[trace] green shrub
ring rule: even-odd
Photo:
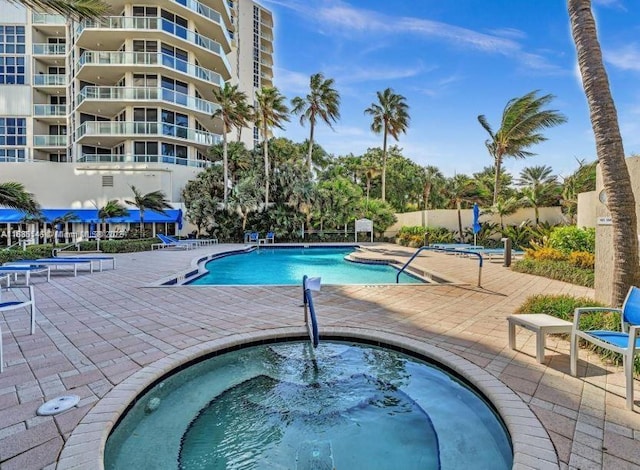
[[[594,271],[591,269],[586,269],[575,266],[566,261],[523,259],[512,264],[513,271],[536,275],[587,287],[593,287],[594,283]]]
[[[579,228],[575,226],[563,226],[554,229],[549,236],[549,246],[563,252],[568,255],[572,252],[582,252],[595,253],[595,228]]]
[[[535,295],[526,299],[523,304],[514,313],[545,313],[569,321],[573,321],[573,311],[579,307],[604,307],[604,305],[589,298],[579,298],[566,295]],[[618,312],[604,311],[581,315],[580,328],[584,330],[607,330],[620,331],[620,316]],[[599,348],[583,341],[580,345],[588,345],[588,349],[596,351],[604,359],[618,365],[622,363],[622,356],[605,349]],[[640,374],[640,357],[636,357],[634,365],[636,374]]]

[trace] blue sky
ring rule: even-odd
[[[322,123],[316,129],[316,141],[334,155],[362,154],[370,147],[381,147],[383,138],[370,132],[370,118],[363,111],[376,100],[376,92],[389,87],[406,98],[410,108],[411,123],[406,135],[401,135],[399,143],[404,155],[421,165],[436,165],[448,176],[458,173],[473,173],[493,163],[484,145],[487,135],[477,121],[477,115],[484,113],[495,130],[498,125],[507,100],[536,89],[556,96],[550,107],[564,113],[569,122],[545,132],[548,141],[531,149],[538,155],[526,160],[506,159],[504,168],[516,176],[524,166],[548,164],[559,175],[566,176],[579,167],[575,159],[595,160],[596,154],[586,101],[578,74],[565,0],[393,0],[260,0],[275,15],[275,84],[287,98],[307,95],[310,74],[321,72],[335,80],[342,99],[341,120],[334,126],[335,132]],[[623,134],[626,155],[640,152],[640,5],[637,0],[593,0],[599,35]],[[308,137],[309,127],[301,127],[295,115],[281,135],[300,142]]]

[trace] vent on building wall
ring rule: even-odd
[[[114,179],[113,175],[103,175],[102,178],[102,187],[113,187],[114,185]]]

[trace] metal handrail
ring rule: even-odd
[[[79,242],[73,242],[62,247],[53,249],[52,252],[52,256],[55,257],[57,256],[59,252],[63,251],[69,249],[67,248],[75,247],[78,252],[80,250],[80,246]]]
[[[481,276],[483,264],[483,258],[481,254],[473,251],[442,248],[432,247],[426,246],[418,249],[406,263],[402,267],[397,274],[396,279],[396,283],[399,283],[399,278],[401,274],[418,255],[421,252],[426,250],[433,251],[447,252],[451,253],[462,254],[468,254],[472,255],[477,256],[479,261],[478,282],[477,286],[481,288]]]
[[[319,343],[319,337],[318,326],[313,300],[310,289],[306,289],[306,283],[308,276],[304,274],[302,283],[305,321],[311,342],[315,349]],[[311,321],[309,324],[309,318]]]

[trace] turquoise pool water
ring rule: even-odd
[[[192,470],[197,469],[223,470],[276,469],[306,470],[473,469],[511,469],[513,456],[510,441],[502,423],[485,401],[460,380],[435,366],[395,351],[367,345],[338,342],[322,342],[315,351],[306,341],[255,346],[220,355],[187,368],[163,380],[138,400],[108,438],[105,453],[105,467],[110,470],[147,468]]]
[[[299,285],[304,275],[311,277],[322,277],[322,284],[390,284],[396,282],[397,269],[387,265],[355,263],[343,260],[345,256],[353,252],[355,248],[270,248],[261,248],[248,253],[232,255],[210,261],[205,265],[209,273],[188,283],[194,285]],[[423,283],[419,279],[403,273],[400,278],[400,283]]]

